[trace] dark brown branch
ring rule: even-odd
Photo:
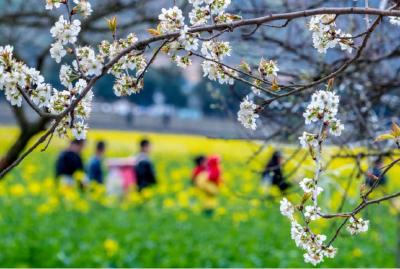
[[[307,85],[302,86],[299,88],[280,95],[266,100],[261,104],[257,110],[260,111],[267,105],[274,101],[288,96],[293,95],[308,89],[325,82],[337,76],[347,69],[350,65],[357,61],[357,59],[361,56],[364,49],[365,49],[369,39],[371,35],[378,25],[382,18],[380,15],[374,22],[368,31],[362,43],[358,49],[356,55],[352,58],[343,64],[343,65],[333,72],[326,76]]]

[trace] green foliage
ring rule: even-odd
[[[211,140],[195,137],[149,134],[154,150],[153,154],[160,183],[158,187],[141,196],[133,192],[127,200],[109,200],[103,194],[95,199],[92,191],[82,194],[57,192],[52,179],[54,161],[59,150],[64,146],[65,142],[55,139],[46,153],[36,152],[0,184],[0,267],[247,267],[304,267],[303,257],[290,238],[290,227],[286,219],[280,215],[276,195],[272,189],[268,194],[271,199],[264,199],[266,194],[260,191],[259,176],[249,171],[253,169],[260,169],[272,150],[260,155],[260,163],[251,164],[248,170],[243,168],[244,161],[258,146],[254,143],[235,141]],[[352,238],[345,232],[334,245],[339,248],[337,257],[322,264],[323,267],[394,267],[396,243],[395,220],[389,207],[379,206],[369,208],[365,216],[372,221],[368,233]],[[192,157],[200,153],[222,155],[225,185],[221,190],[218,206],[211,217],[202,213],[200,201],[196,199],[189,181]],[[144,134],[133,133],[92,131],[84,157],[88,157],[96,140],[106,138],[108,145],[108,156],[126,156],[136,151],[136,143]],[[2,149],[15,136],[15,131],[2,128],[1,133]],[[321,223],[320,227],[329,237],[334,232],[330,222]],[[287,157],[291,149],[285,147]],[[288,170],[297,164],[293,161]],[[189,198],[189,205],[184,201]]]

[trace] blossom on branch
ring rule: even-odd
[[[77,12],[81,13],[83,17],[87,17],[91,15],[93,11],[91,7],[91,5],[89,1],[85,0],[74,0],[74,2],[76,5],[74,9]]]
[[[400,17],[398,17],[390,16],[389,19],[390,23],[397,26],[400,26]]]
[[[255,113],[257,106],[251,101],[250,101],[247,96],[241,103],[240,105],[240,109],[238,113],[238,121],[243,124],[244,127],[250,129],[255,130],[257,126],[256,121],[259,116],[259,115]]]
[[[280,202],[280,208],[281,214],[289,218],[289,219],[293,219],[294,210],[294,206],[285,198],[283,198]]]
[[[353,235],[366,232],[367,231],[368,231],[369,222],[368,220],[364,220],[361,218],[357,219],[353,217],[352,216],[349,220],[349,223],[347,227],[346,228],[348,232],[352,235]]]
[[[59,8],[61,5],[61,0],[46,0],[46,3],[45,8],[49,10],[51,10],[55,8]]]
[[[178,31],[184,26],[184,18],[182,14],[182,10],[180,10],[177,6],[173,6],[175,7],[167,9],[163,8],[161,11],[163,12],[158,17],[160,21],[159,26],[158,28],[161,33],[167,33],[171,32]]]
[[[326,53],[329,48],[333,48],[339,44],[342,50],[346,50],[351,54],[353,47],[353,41],[350,34],[344,33],[339,29],[336,28],[336,15],[332,14],[326,14],[324,15],[317,15],[312,17],[309,24],[309,29],[312,33],[312,37],[314,46],[318,51],[320,53]]]

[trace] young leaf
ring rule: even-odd
[[[397,138],[400,137],[400,126],[399,126],[395,123],[393,121],[392,126],[392,133],[391,133],[393,136]]]
[[[251,74],[251,68],[249,64],[243,60],[242,60],[239,66],[240,66],[240,67],[243,71]]]
[[[387,140],[395,139],[395,137],[391,134],[381,134],[383,135],[379,135],[375,140],[377,142]]]
[[[151,28],[146,30],[148,31],[147,32],[152,35],[155,36],[161,35],[160,34],[160,33],[157,29]]]
[[[271,90],[275,91],[280,90],[280,86],[278,85],[277,80],[275,77],[272,82]]]
[[[115,16],[110,19],[107,19],[108,26],[113,35],[114,36],[115,36],[117,28],[117,19]]]

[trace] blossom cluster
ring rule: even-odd
[[[122,55],[123,51],[134,45],[138,40],[135,34],[131,33],[126,38],[118,40],[114,34],[112,42],[102,40],[97,49],[87,46],[81,46],[77,44],[78,36],[81,30],[81,22],[74,14],[79,14],[83,17],[91,16],[92,8],[88,0],[63,1],[59,0],[46,0],[46,9],[55,9],[66,6],[67,15],[61,15],[50,31],[54,41],[50,50],[51,57],[59,64],[68,53],[74,57],[70,63],[63,63],[60,70],[60,80],[65,89],[61,91],[55,91],[48,100],[49,107],[45,108],[51,113],[61,114],[73,104],[76,106],[72,113],[63,118],[55,131],[61,136],[65,136],[69,128],[77,138],[84,138],[87,128],[85,122],[89,115],[92,96],[91,91],[88,87],[88,81],[95,77],[99,77],[104,74],[106,64],[118,58],[107,71],[116,78],[113,89],[116,96],[124,96],[139,92],[143,87],[143,76],[148,64],[143,54],[135,51]],[[232,84],[236,73],[220,64],[224,57],[230,55],[231,48],[228,42],[214,40],[210,41],[204,41],[200,47],[200,34],[192,33],[190,28],[185,23],[185,18],[181,9],[175,6],[167,9],[163,8],[159,17],[159,23],[156,32],[160,34],[179,32],[179,37],[166,43],[162,50],[169,55],[172,61],[182,68],[186,68],[192,64],[191,56],[193,51],[197,51],[201,46],[201,52],[204,57],[211,58],[202,63],[204,75],[223,84]],[[208,23],[211,19],[215,23],[227,23],[241,18],[238,16],[224,12],[231,1],[227,0],[194,0],[189,2],[194,6],[189,15],[191,25],[196,26]],[[21,93],[9,91],[9,99],[15,99],[14,103],[20,104],[22,100]],[[78,98],[82,99],[79,103],[74,101]],[[41,89],[45,87],[37,87]]]
[[[349,220],[349,224],[346,228],[348,232],[352,235],[353,235],[366,232],[367,230],[368,232],[369,222],[368,220],[364,220],[361,218],[357,219],[353,217],[352,216]]]
[[[48,106],[53,89],[50,85],[44,83],[44,77],[35,68],[30,68],[21,62],[16,60],[13,55],[13,47],[10,46],[0,47],[0,90],[4,91],[6,99],[12,104],[10,105],[21,107],[23,99],[22,91],[25,91],[33,103],[40,108]]]
[[[76,56],[71,65],[65,63],[61,66],[59,75],[61,84],[66,88],[64,90],[54,91],[50,99],[47,110],[54,115],[60,115],[74,103],[77,103],[73,111],[62,118],[56,127],[55,131],[61,138],[66,136],[69,129],[76,139],[85,139],[88,127],[86,123],[90,115],[93,96],[91,88],[88,88],[88,78],[94,76],[98,76],[102,73],[103,65],[103,60],[100,56],[96,56],[95,51],[90,46],[80,47],[76,45],[81,28],[81,20],[72,18],[74,14],[80,14],[84,17],[88,16],[93,12],[90,2],[86,0],[73,0],[74,7],[69,12],[69,1],[46,0],[46,9],[60,8],[64,4],[67,8],[68,13],[66,18],[62,14],[50,31],[50,32],[55,41],[51,46],[50,55],[57,63],[61,63],[62,59],[70,52]]]
[[[70,128],[75,138],[81,139],[85,138],[88,127],[85,123],[89,116],[91,109],[90,105],[93,97],[91,89],[88,89],[88,81],[94,77],[99,77],[104,74],[104,67],[106,63],[111,61],[122,53],[122,51],[133,45],[138,40],[135,34],[131,33],[124,39],[115,39],[111,42],[107,41],[102,41],[99,45],[97,51],[93,48],[89,46],[79,46],[76,44],[80,29],[80,21],[71,15],[65,20],[62,14],[59,19],[55,24],[50,31],[55,40],[50,51],[52,56],[57,62],[61,62],[62,58],[67,54],[67,50],[75,56],[70,64],[62,64],[60,71],[60,80],[65,89],[55,93],[50,103],[49,112],[59,114],[72,105],[79,96],[84,95],[83,99],[77,104],[72,114],[63,118],[56,128],[56,132],[63,138],[67,133]],[[117,62],[112,65],[108,72],[115,77],[115,82],[113,87],[114,93],[118,96],[126,96],[140,91],[143,87],[143,73],[147,65],[146,61],[143,55],[137,55],[131,52],[119,58]],[[85,17],[89,16],[92,11],[90,3],[85,0],[74,0],[75,5],[71,14],[80,13]],[[47,1],[46,9],[59,8],[61,5],[58,0]]]
[[[272,60],[267,60],[263,58],[261,58],[261,59],[258,66],[258,71],[260,79],[254,79],[253,84],[251,88],[252,92],[257,95],[261,95],[261,90],[260,90],[263,83],[263,81],[268,81],[272,82],[272,85],[276,85],[277,79],[277,73],[279,69],[276,62]],[[242,63],[242,67],[244,67],[248,73],[252,73],[251,72],[250,66],[246,66],[246,63]]]
[[[223,60],[226,56],[230,56],[231,48],[229,42],[217,41],[213,40],[203,42],[201,50],[202,55],[208,59],[212,59],[203,61],[202,65],[204,76],[207,76],[210,80],[217,81],[221,84],[228,84],[232,85],[234,83],[234,79],[237,75],[237,72],[222,65],[218,63]]]
[[[90,16],[93,11],[90,2],[87,0],[73,0],[75,7],[73,8],[73,12],[76,13],[81,13],[83,17],[85,17]],[[67,2],[69,1],[61,0],[45,0],[46,2],[45,8],[48,10],[56,9],[61,7],[63,5],[67,5],[68,3]]]
[[[91,89],[89,91],[76,106],[73,112],[66,116],[62,118],[60,123],[57,126],[55,131],[61,138],[67,136],[68,129],[71,129],[73,136],[77,139],[85,139],[87,132],[88,128],[87,121],[90,115],[93,96]],[[79,79],[74,85],[74,86],[67,90],[59,91],[55,91],[51,99],[49,108],[50,112],[56,114],[60,114],[64,112],[69,106],[79,98],[88,87],[87,82],[83,79]]]
[[[260,75],[260,77],[264,79],[268,79],[272,80],[273,78],[277,77],[277,73],[279,70],[279,69],[276,63],[272,60],[266,60],[263,58],[261,58],[258,69],[258,71]]]
[[[118,96],[126,96],[140,92],[144,85],[142,77],[140,78],[145,70],[147,65],[145,57],[142,55],[136,55],[133,51],[120,58],[118,62],[114,64],[110,70],[110,72],[116,79],[113,89],[115,94]],[[101,58],[111,60],[116,57],[125,49],[129,47],[138,40],[135,34],[131,33],[124,39],[120,39],[113,42],[103,41],[99,46]]]
[[[81,29],[81,21],[77,20],[70,21],[65,19],[62,14],[59,19],[51,29],[50,32],[53,37],[54,37],[55,41],[51,46],[50,53],[51,53],[51,57],[55,59],[57,63],[60,63],[62,58],[66,55],[67,52],[64,46],[70,44],[72,45],[76,43],[78,35]]]
[[[333,258],[338,250],[331,245],[325,245],[326,235],[314,233],[308,225],[312,221],[314,221],[320,218],[321,210],[316,204],[304,206],[303,205],[299,207],[303,214],[305,220],[306,226],[300,225],[295,218],[295,206],[285,198],[283,198],[280,203],[280,208],[281,214],[287,217],[291,222],[291,237],[295,242],[296,246],[304,250],[305,250],[304,257],[305,262],[315,265],[323,261],[324,257]],[[318,195],[324,190],[320,187],[318,187],[313,179],[305,178],[300,182],[300,186],[306,194],[313,194]]]
[[[75,138],[80,139],[84,139],[88,128],[86,122],[89,117],[91,110],[91,105],[93,94],[88,84],[89,78],[95,76],[99,76],[102,72],[105,58],[102,54],[97,55],[93,49],[87,46],[83,47],[76,46],[78,36],[81,30],[81,24],[80,20],[74,18],[74,14],[80,14],[84,17],[88,16],[93,12],[89,1],[85,0],[62,1],[58,0],[46,0],[46,9],[55,9],[66,5],[68,13],[66,18],[62,14],[50,30],[50,32],[55,41],[51,46],[50,51],[50,55],[59,64],[68,52],[75,55],[75,60],[73,60],[71,65],[67,64],[62,64],[59,75],[61,83],[65,88],[62,90],[56,90],[49,84],[44,83],[44,79],[37,70],[30,68],[14,59],[13,54],[13,48],[8,46],[0,48],[1,60],[0,88],[5,90],[6,97],[12,105],[21,106],[23,98],[25,98],[39,109],[45,112],[48,112],[55,116],[62,115],[56,127],[55,132],[61,137],[66,136],[69,129]],[[74,109],[68,113],[64,113],[71,107],[74,103]],[[71,2],[74,6],[69,10]]]
[[[268,60],[261,58],[257,69],[259,77],[254,76],[251,89],[254,94],[258,96],[262,94],[261,93],[262,87],[264,83],[269,83],[272,85],[272,89],[276,85],[279,68],[276,62],[272,60]],[[250,109],[249,102],[249,98],[250,97],[246,96],[241,103],[239,112],[238,113],[238,119],[242,124],[245,128],[255,130],[257,126],[256,123],[256,119],[258,118],[258,114],[255,111],[257,106],[252,102],[252,106]],[[252,70],[250,65],[246,62],[242,60],[240,67],[244,72],[248,74],[252,74]],[[237,76],[237,72],[235,72],[233,76]]]
[[[81,22],[76,19],[73,20],[69,13],[67,20],[62,14],[59,19],[51,29],[50,32],[55,41],[51,46],[50,53],[52,58],[54,58],[57,63],[60,63],[62,58],[67,54],[67,50],[65,46],[69,44],[74,45],[81,30]],[[85,17],[89,16],[92,12],[91,4],[86,0],[73,0],[75,5],[73,9],[73,13],[81,13]],[[50,10],[56,8],[60,8],[62,4],[68,6],[68,1],[54,0],[46,0],[46,9]]]
[[[285,198],[281,199],[280,208],[281,214],[289,219],[291,223],[291,237],[295,242],[296,246],[304,250],[304,261],[316,265],[324,260],[324,258],[332,258],[336,255],[337,249],[332,246],[330,242],[325,244],[326,236],[322,234],[317,234],[312,231],[310,224],[311,222],[319,219],[323,216],[321,208],[318,206],[317,197],[324,191],[322,187],[318,186],[319,178],[322,171],[322,145],[329,132],[334,135],[339,135],[344,127],[336,117],[338,112],[339,98],[336,94],[329,90],[330,85],[326,91],[318,91],[313,94],[310,102],[303,115],[305,119],[305,124],[320,123],[320,131],[316,134],[305,132],[299,139],[302,146],[309,149],[311,155],[315,161],[316,167],[314,177],[301,180],[299,184],[304,193],[302,202],[299,206],[295,206]],[[368,230],[368,222],[360,218],[351,217],[347,229],[351,235],[357,234]],[[296,210],[300,212],[306,226],[303,226],[296,220],[295,215]],[[307,204],[310,199],[311,197],[311,204]]]
[[[316,49],[321,53],[326,53],[329,48],[333,48],[339,45],[341,50],[345,50],[351,53],[353,48],[354,43],[349,33],[343,33],[341,29],[336,28],[336,22],[335,24],[336,15],[323,14],[325,15],[317,15],[312,17],[309,24],[309,29],[312,33],[313,44]]]
[[[305,250],[304,258],[305,262],[315,265],[323,261],[324,257],[332,258],[336,255],[337,249],[330,245],[325,245],[326,236],[321,234],[314,234],[308,226],[304,227],[298,223],[294,216],[295,212],[295,206],[285,198],[283,198],[280,203],[280,210],[282,214],[288,218],[291,222],[291,237],[295,242],[296,246],[304,250]],[[304,214],[308,221],[313,220],[319,218],[317,210],[320,210],[312,206],[307,206]]]
[[[312,95],[310,104],[307,106],[306,110],[303,114],[306,124],[309,124],[318,122],[322,122],[326,128],[329,128],[330,133],[335,136],[340,136],[345,126],[336,118],[338,111],[339,102],[339,98],[334,92],[326,90],[319,90]],[[318,145],[320,143],[318,135],[312,134],[305,131],[299,139],[301,144],[304,148],[309,148],[311,152],[315,152]]]
[[[230,4],[232,0],[188,0],[193,6],[193,8],[189,14],[190,22],[193,26],[198,26],[206,24],[210,20],[212,16],[214,23],[229,23],[233,21],[237,20],[241,18],[240,16],[228,13],[225,11]]]
[[[241,103],[240,105],[240,109],[238,113],[238,121],[243,124],[244,127],[254,130],[256,129],[256,121],[259,116],[256,112],[256,110],[257,106],[250,100],[249,100],[247,96]]]
[[[168,54],[172,61],[176,63],[179,68],[186,68],[192,64],[191,54],[199,49],[200,38],[199,34],[191,32],[189,26],[185,24],[185,18],[182,11],[177,6],[167,9],[163,8],[159,17],[159,22],[156,33],[161,34],[179,32],[179,38],[164,45],[162,51]],[[222,84],[232,84],[237,73],[219,63],[226,56],[230,55],[231,48],[228,42],[219,41],[214,39],[207,41],[203,41],[201,48],[201,53],[205,58],[202,64],[204,76],[209,78],[210,80],[217,81]],[[212,17],[214,23],[225,23],[240,19],[242,17],[224,12],[231,2],[230,0],[192,0],[188,2],[194,7],[189,13],[189,17],[191,26],[198,26],[206,24]]]
[[[398,17],[390,16],[389,18],[389,22],[394,25],[399,26],[400,26],[400,17]]]
[[[68,86],[68,90],[58,91],[49,84],[44,82],[44,78],[39,71],[28,67],[24,64],[16,60],[13,56],[13,49],[10,45],[5,47],[0,47],[0,90],[4,90],[6,98],[12,105],[20,107],[24,98],[23,93],[25,94],[28,101],[33,103],[36,107],[57,115],[63,113],[69,106],[82,92],[87,86],[86,80],[80,79],[74,85],[72,79],[73,71],[64,66],[62,69],[62,83]],[[57,127],[56,132],[61,136],[66,135],[67,129],[71,129],[72,133],[76,138],[81,139],[85,137],[87,127],[85,123],[89,116],[91,108],[92,93],[86,95],[80,103],[76,107],[74,111],[62,119],[61,124]]]
[[[308,178],[304,178],[299,184],[302,189],[304,192],[305,193],[309,193],[313,194],[314,197],[319,195],[323,190],[323,188],[319,187],[314,181],[313,179]]]
[[[231,47],[229,42],[218,40],[215,37],[209,40],[200,38],[199,34],[192,32],[188,25],[185,24],[185,18],[182,12],[177,6],[167,9],[162,9],[159,18],[159,23],[157,29],[153,29],[152,33],[161,34],[179,32],[178,38],[165,44],[162,50],[165,53],[181,68],[186,68],[192,64],[191,56],[200,48],[200,53],[204,60],[201,64],[204,76],[213,81],[217,81],[221,84],[227,84],[232,85],[239,72],[221,63],[225,58],[231,55]],[[191,26],[198,26],[206,24],[211,20],[214,23],[225,23],[232,22],[242,18],[239,16],[225,12],[231,1],[229,0],[188,0],[194,6],[189,15]],[[258,116],[255,110],[257,106],[247,97],[242,101],[238,115],[238,120],[247,128],[255,130]],[[258,71],[261,79],[253,81],[259,84],[268,79],[272,81],[276,79],[278,68],[274,61],[268,61],[263,58],[259,64]],[[252,90],[254,91],[261,87],[253,87]]]
[[[164,8],[160,11],[162,12],[158,17],[160,21],[159,26],[158,28],[161,33],[165,33],[178,31],[182,28],[184,27],[184,18],[181,8],[180,10],[177,6],[173,6],[175,7],[167,9]]]

